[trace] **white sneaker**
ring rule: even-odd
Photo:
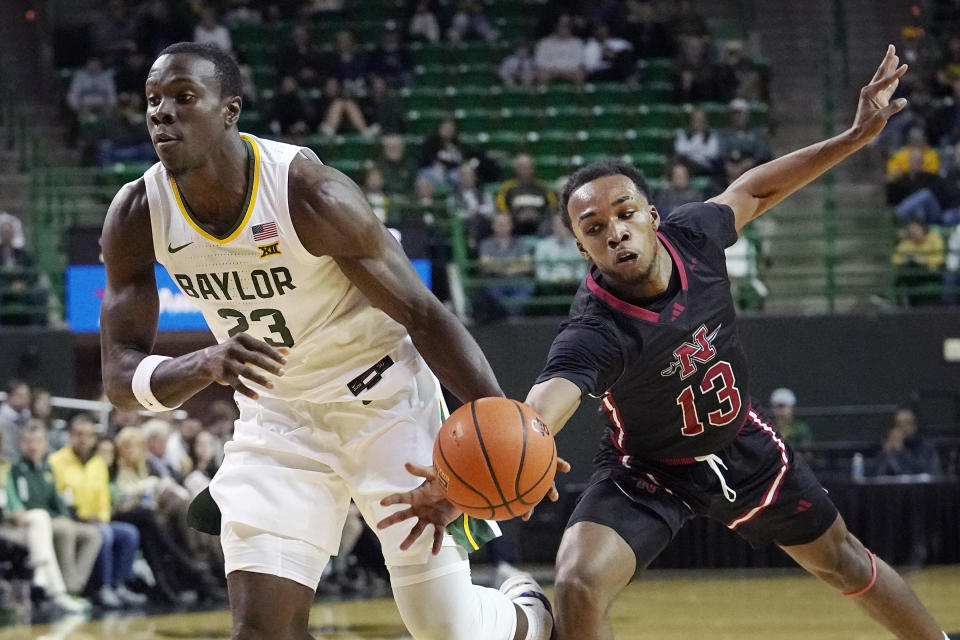
[[[505,595],[525,612],[528,620],[528,630],[525,640],[549,640],[552,633],[554,622],[551,604],[538,583],[528,573],[518,572],[517,574],[509,578],[499,587],[499,591]]]
[[[101,606],[108,609],[116,609],[121,607],[122,603],[112,588],[109,585],[105,585],[100,588],[95,597],[95,601]]]
[[[84,599],[72,596],[66,593],[54,595],[51,600],[55,607],[66,613],[83,613],[90,610],[90,603]]]
[[[113,589],[116,595],[123,604],[134,606],[140,606],[146,604],[147,600],[147,596],[129,590],[126,586],[121,584]]]

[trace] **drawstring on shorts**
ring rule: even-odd
[[[702,462],[706,462],[709,467],[719,478],[723,494],[727,501],[732,503],[736,501],[737,495],[736,491],[727,485],[725,478],[720,468],[727,469],[727,467],[721,458],[715,454],[708,454],[710,455],[696,457],[695,460]]]

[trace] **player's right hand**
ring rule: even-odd
[[[204,349],[202,353],[204,369],[213,381],[225,386],[230,386],[243,395],[255,400],[259,398],[258,393],[244,384],[243,379],[249,380],[269,389],[274,386],[266,374],[277,376],[285,375],[283,367],[289,350],[282,348],[276,348],[245,333],[238,333],[222,343]]]

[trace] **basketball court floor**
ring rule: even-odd
[[[853,604],[799,571],[735,570],[707,571],[654,571],[630,585],[613,609],[613,622],[617,640],[689,640],[705,638],[712,640],[867,640],[884,639],[892,637],[860,612]],[[226,610],[133,617],[117,615],[97,620],[65,619],[54,625],[6,627],[0,630],[0,640],[34,639],[39,640],[220,640],[229,637],[230,617]],[[394,640],[408,637],[391,599],[343,601],[317,604],[311,614],[311,631],[317,640]],[[914,588],[955,640],[960,640],[960,565],[902,572]]]

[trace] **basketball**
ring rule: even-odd
[[[448,500],[469,516],[493,520],[506,520],[523,514],[539,503],[551,487],[557,467],[557,453],[554,439],[547,425],[532,408],[518,401],[499,397],[488,397],[469,402],[458,409],[445,421],[435,441],[433,458],[440,482]]]

